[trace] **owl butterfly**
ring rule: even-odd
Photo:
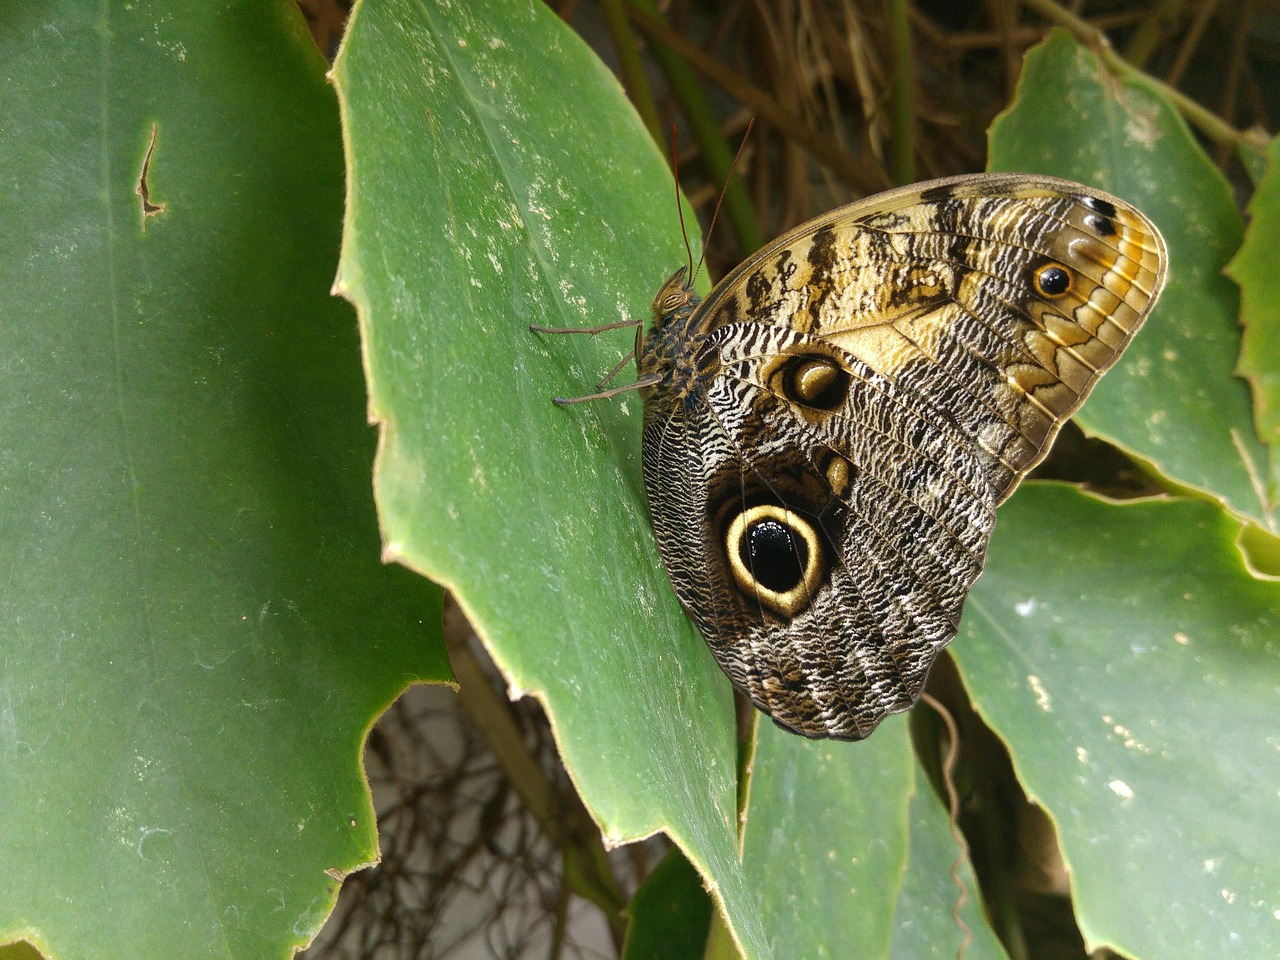
[[[935,181],[870,197],[802,225],[746,259],[700,301],[682,267],[663,284],[654,301],[652,329],[637,332],[637,382],[644,404],[643,473],[652,527],[672,587],[735,686],[779,725],[811,738],[862,739],[886,717],[916,703],[935,657],[955,636],[967,594],[981,571],[997,508],[1047,452],[1059,429],[1125,348],[1156,302],[1166,272],[1166,246],[1152,221],[1123,201],[1074,182],[1026,175],[975,175]]]

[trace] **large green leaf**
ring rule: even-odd
[[[872,738],[860,744],[804,741],[765,722],[760,724],[743,846],[743,860],[777,956],[804,958],[830,956],[916,958],[954,955],[965,936],[950,914],[960,894],[949,873],[960,851],[949,834],[947,816],[922,779],[912,755],[905,715],[886,720]],[[981,913],[972,878],[965,870],[967,907],[961,916],[976,935],[965,955],[972,960],[1005,956]]]
[[[893,927],[888,955],[893,960],[920,960],[924,958],[950,958],[966,943],[965,932],[958,927],[954,916],[961,894],[950,874],[960,852],[950,830],[950,820],[917,769],[915,776],[918,783],[908,805],[909,828],[908,845],[910,854],[893,913]],[[966,863],[961,863],[958,880],[965,885],[964,903],[958,914],[972,938],[962,955],[970,960],[981,960],[1006,956],[983,911],[971,871]]]
[[[1243,225],[1230,189],[1169,102],[1144,79],[1111,77],[1097,56],[1058,31],[1028,55],[1015,102],[991,127],[990,169],[1057,175],[1101,187],[1137,205],[1157,223],[1169,247],[1168,283],[1158,306],[1117,367],[1102,381],[1076,420],[1089,432],[1105,438],[1149,462],[1179,483],[1205,490],[1242,514],[1274,530],[1273,506],[1266,497],[1267,452],[1255,435],[1247,385],[1233,374],[1240,347],[1237,292],[1221,271],[1240,243]]]
[[[255,0],[226,4],[65,3],[8,2],[0,13],[0,56],[6,80],[0,235],[0,398],[5,428],[0,447],[0,538],[6,549],[0,666],[0,940],[27,937],[51,957],[285,957],[311,937],[332,905],[339,875],[376,857],[374,816],[359,768],[359,749],[370,721],[410,679],[448,674],[438,646],[438,593],[406,573],[381,567],[367,471],[370,453],[352,311],[328,296],[341,214],[341,155],[336,113],[317,55],[290,3]],[[138,186],[143,170],[155,214],[146,219]]]
[[[1078,920],[1087,942],[1113,944],[1134,957],[1271,956],[1280,951],[1273,892],[1280,888],[1268,825],[1277,819],[1277,778],[1267,775],[1276,751],[1266,732],[1277,728],[1276,619],[1280,589],[1250,577],[1238,554],[1239,526],[1208,506],[1164,501],[1113,507],[1068,490],[1036,485],[1020,492],[1003,510],[984,576],[973,593],[955,652],[976,705],[1009,744],[1019,778],[1055,819],[1072,876]],[[1178,482],[1207,491],[1240,515],[1271,526],[1267,449],[1256,440],[1246,385],[1232,374],[1240,346],[1236,295],[1220,272],[1240,241],[1241,222],[1229,189],[1168,104],[1145,80],[1109,77],[1094,55],[1058,33],[1029,56],[1016,104],[992,129],[992,166],[1056,174],[1100,185],[1140,205],[1160,226],[1170,249],[1169,281],[1161,303],[1116,370],[1103,381],[1078,418],[1087,430],[1116,442]]]
[[[534,336],[528,325],[583,326],[643,317],[655,289],[684,256],[669,172],[606,69],[550,11],[536,3],[439,4],[402,1],[358,6],[334,69],[347,135],[350,192],[339,288],[359,306],[372,408],[383,432],[375,479],[388,553],[452,589],[514,689],[542,699],[567,767],[609,840],[620,841],[666,829],[715,883],[753,957],[769,955],[737,859],[734,725],[730,688],[674,599],[656,555],[640,490],[638,398],[557,409],[550,397],[585,393],[633,345],[630,330],[599,338]]]
[[[907,850],[908,806],[914,772],[905,715],[888,719],[868,742],[853,744],[801,740],[767,722],[760,723],[743,846],[743,861],[757,892],[758,906],[776,943],[788,945],[783,955],[801,957],[835,956],[837,944],[859,957],[886,957]]]
[[[1280,789],[1276,757],[1280,727],[1280,584],[1250,577],[1234,545],[1241,525],[1206,503],[1162,500],[1113,505],[1058,485],[1032,483],[1003,508],[984,575],[974,590],[954,652],[979,711],[1009,744],[1019,779],[1055,820],[1071,874],[1079,924],[1089,944],[1110,944],[1136,959],[1280,956],[1280,862],[1275,855]]]
[[[1245,328],[1238,372],[1251,383],[1258,432],[1270,450],[1270,491],[1273,499],[1280,495],[1280,272],[1277,268],[1277,253],[1280,249],[1280,137],[1272,141],[1266,171],[1249,206],[1250,222],[1242,247],[1226,270],[1241,288],[1241,320]]]

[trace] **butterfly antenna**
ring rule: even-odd
[[[683,242],[686,248],[687,262],[687,275],[693,273],[693,258],[687,230],[683,215],[683,207],[680,189],[678,157],[678,126],[673,122],[672,127],[673,136],[672,143],[672,163],[675,188],[675,198]]]
[[[754,126],[755,119],[753,116],[749,121],[742,140],[730,168],[729,173],[719,195],[707,232],[707,238],[708,242],[713,231],[730,182],[744,151]],[[691,272],[688,282],[691,286],[705,259],[708,244],[704,243],[702,253],[695,268]]]

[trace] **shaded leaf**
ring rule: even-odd
[[[857,743],[803,741],[765,721],[760,722],[743,845],[743,861],[778,957],[954,957],[964,933],[950,918],[959,893],[949,874],[960,851],[948,832],[948,819],[914,763],[905,714],[887,719],[870,739]],[[965,869],[968,904],[963,916],[977,936],[965,955],[971,960],[1005,956],[981,913],[971,874]]]
[[[904,714],[887,719],[868,740],[856,743],[802,740],[764,720],[759,725],[743,844],[743,863],[750,876],[760,912],[783,957],[851,956],[887,957],[901,880],[908,854],[908,804],[914,781],[913,759]]]
[[[672,849],[647,878],[633,897],[628,911],[631,918],[622,955],[623,960],[676,960],[701,957],[706,946],[712,913],[712,903],[695,868],[678,849]]]
[[[916,771],[917,786],[910,799],[908,810],[910,828],[909,839],[910,854],[894,914],[889,956],[895,960],[918,960],[931,957],[951,958],[965,941],[964,931],[957,926],[953,913],[961,894],[951,877],[951,870],[960,852],[950,832],[950,822],[942,805],[930,791],[922,775]],[[972,870],[966,861],[960,869],[960,878],[966,888],[964,904],[959,915],[973,938],[963,955],[968,960],[982,960],[1007,956],[983,912]]]

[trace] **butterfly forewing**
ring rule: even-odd
[[[660,296],[653,327],[639,355],[640,374],[657,382],[645,389],[644,474],[656,540],[675,590],[735,685],[778,722],[810,737],[862,738],[886,716],[916,702],[935,657],[956,632],[966,594],[980,573],[997,506],[1047,451],[1056,433],[1140,327],[1163,283],[1165,256],[1159,233],[1143,215],[1113,197],[1065,181],[1015,176],[981,176],[935,182],[844,207],[773,242],[731,273],[704,301]]]
[[[1112,365],[1142,322],[1162,284],[1166,256],[1160,234],[1144,216],[1116,199],[1065,181],[1013,176],[988,176],[947,181],[887,194],[838,210],[769,245],[727,277],[702,305],[707,328],[743,322],[775,324],[812,333],[840,346],[954,417],[982,450],[1004,499],[1019,479],[1045,455],[1059,427],[1083,401],[1101,373]]]

